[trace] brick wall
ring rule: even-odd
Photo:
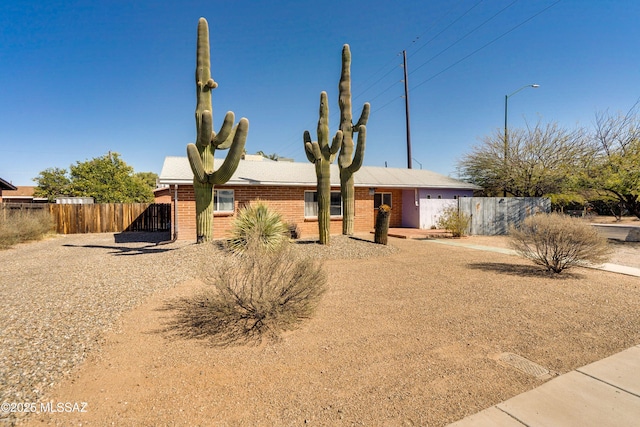
[[[391,189],[377,188],[375,193],[391,193],[391,206],[390,227],[402,227],[402,199],[403,189]],[[375,223],[375,218],[377,215],[377,208],[372,207],[373,212],[372,219],[374,225]]]
[[[304,218],[304,191],[316,191],[315,187],[256,186],[255,186],[216,186],[215,189],[227,189],[234,190],[234,212],[250,201],[260,199],[282,215],[285,220],[298,225],[303,237],[318,236],[318,224],[316,218]],[[195,197],[192,185],[180,185],[178,189],[178,229],[179,239],[196,240],[195,214]],[[354,229],[355,233],[366,233],[372,230],[374,225],[373,196],[368,195],[368,188],[355,188],[356,203]],[[214,213],[214,238],[228,237],[236,213]],[[331,219],[330,234],[342,234],[342,218]],[[170,191],[172,202],[174,198],[174,186]],[[340,191],[338,186],[331,191]],[[393,202],[395,210],[396,203],[394,198]],[[172,222],[174,213],[172,209]]]

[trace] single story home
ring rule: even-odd
[[[214,238],[227,237],[238,208],[253,200],[260,199],[277,211],[290,223],[296,223],[303,236],[318,235],[315,166],[309,162],[281,162],[248,155],[240,162],[236,171],[228,182],[214,187]],[[384,203],[392,207],[390,227],[430,228],[430,214],[426,207],[428,199],[456,199],[460,197],[470,197],[480,187],[427,170],[363,166],[354,176],[355,194],[355,208],[354,229],[356,233],[373,231],[377,207]],[[155,191],[156,203],[174,203],[172,212],[174,227],[178,226],[178,239],[196,240],[195,217],[195,199],[193,187],[193,175],[187,157],[166,157],[158,182],[161,187]],[[340,192],[339,167],[334,163],[331,167],[331,234],[342,234],[342,202]],[[223,159],[215,159],[215,169],[219,168]]]
[[[3,202],[3,191],[14,191],[18,188],[6,181],[4,179],[0,178],[0,202]]]
[[[36,186],[18,186],[11,190],[5,190],[2,194],[2,202],[7,203],[18,203],[22,204],[41,203],[47,203],[48,199],[34,196]]]

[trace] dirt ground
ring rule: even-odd
[[[389,239],[399,250],[391,256],[351,260],[330,260],[324,264],[329,274],[329,287],[314,317],[275,343],[257,346],[213,347],[205,341],[173,339],[160,332],[172,314],[160,308],[176,296],[190,296],[204,285],[195,279],[155,295],[123,317],[118,332],[108,333],[102,351],[90,357],[73,375],[54,388],[46,401],[86,404],[86,413],[41,413],[28,418],[24,425],[141,426],[281,426],[310,425],[443,426],[542,384],[541,380],[496,360],[498,353],[513,352],[549,369],[554,374],[562,374],[640,343],[640,278],[576,267],[555,278],[518,257],[443,245],[425,241]],[[490,237],[473,243],[488,245]]]

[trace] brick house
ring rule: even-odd
[[[253,200],[260,199],[277,211],[290,223],[296,223],[304,236],[318,236],[315,166],[311,163],[273,161],[260,157],[249,156],[241,161],[236,171],[228,182],[214,187],[214,238],[227,237],[238,208]],[[459,197],[471,197],[477,186],[426,170],[391,168],[363,166],[354,176],[355,188],[355,207],[354,230],[357,234],[373,230],[377,205],[385,203],[392,207],[391,227],[425,228],[421,216],[421,201],[431,199],[455,199]],[[193,188],[193,176],[187,157],[166,157],[159,179],[160,188],[155,191],[155,198],[158,203],[177,203],[177,226],[179,239],[196,240],[195,219],[195,198]],[[334,164],[331,168],[332,200],[331,205],[331,234],[342,234],[342,209],[338,166]],[[216,170],[223,160],[216,159]],[[171,216],[176,213],[175,204]]]
[[[17,203],[21,204],[42,203],[48,203],[48,198],[34,197],[35,186],[18,186],[11,190],[5,190],[2,194],[2,203]]]

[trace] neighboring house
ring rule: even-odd
[[[314,164],[305,162],[281,162],[265,160],[258,161],[246,159],[241,161],[236,171],[228,182],[214,187],[214,238],[227,237],[238,208],[253,200],[259,199],[264,201],[281,214],[288,222],[297,224],[304,236],[318,235],[316,186],[317,182]],[[354,232],[359,233],[373,230],[377,207],[384,202],[392,207],[391,227],[425,228],[428,223],[423,217],[431,212],[425,212],[428,199],[455,199],[459,197],[471,197],[477,186],[426,170],[374,167],[364,166],[354,175],[355,189],[355,205]],[[158,182],[168,187],[155,190],[156,201],[160,203],[177,202],[177,219],[178,235],[180,239],[196,239],[195,220],[195,200],[193,188],[193,175],[187,157],[166,157]],[[334,163],[331,167],[332,196],[331,201],[331,234],[342,234],[342,209],[340,191],[339,168]],[[223,159],[215,159],[215,169],[219,168]]]
[[[3,202],[3,194],[6,194],[7,191],[13,191],[17,189],[18,188],[14,186],[9,182],[5,181],[4,179],[0,178],[0,202]]]
[[[7,203],[19,203],[23,204],[40,203],[46,203],[48,202],[47,198],[36,197],[34,196],[35,186],[20,186],[15,188],[12,190],[4,191],[2,194],[2,202]]]

